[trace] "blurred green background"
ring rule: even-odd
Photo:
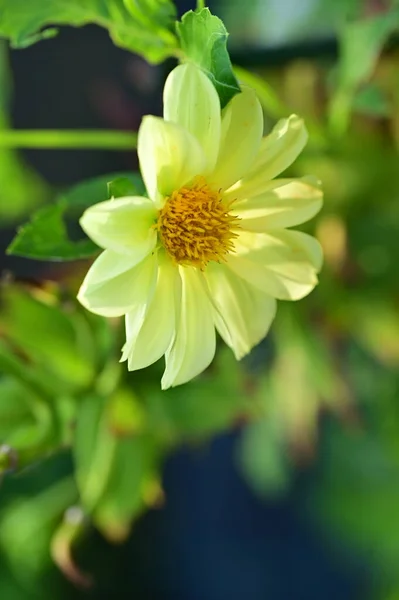
[[[215,362],[200,379],[166,393],[159,390],[161,364],[131,375],[118,363],[123,334],[121,323],[100,319],[84,312],[73,298],[88,264],[49,265],[2,255],[0,322],[0,598],[11,600],[86,598],[121,598],[191,600],[285,599],[399,600],[399,86],[398,5],[394,2],[350,0],[279,0],[223,1],[211,6],[226,21],[238,78],[256,87],[264,108],[267,129],[292,111],[304,116],[311,136],[306,150],[290,171],[292,175],[314,174],[324,182],[325,208],[306,229],[320,240],[326,257],[319,285],[310,297],[296,304],[281,303],[270,336],[240,364],[221,344]],[[150,68],[142,60],[116,48],[98,29],[90,27],[79,30],[65,28],[58,38],[19,52],[0,46],[0,128],[116,128],[137,130],[143,112],[159,112],[164,78],[171,65]],[[96,151],[16,151],[0,147],[0,213],[3,250],[33,209],[64,194],[106,195],[107,174],[135,169],[135,153]],[[179,3],[181,11],[192,8],[191,3]]]

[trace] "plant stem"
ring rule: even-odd
[[[205,8],[205,0],[197,0],[197,10],[201,10],[201,9]]]
[[[91,149],[124,150],[131,150],[135,148],[137,144],[137,134],[133,132],[125,132],[114,130],[6,130],[0,131],[0,148],[25,148],[48,149]]]

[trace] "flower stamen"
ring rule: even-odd
[[[178,264],[194,266],[203,270],[210,261],[220,262],[226,260],[226,256],[235,249],[233,240],[238,237],[234,230],[238,228],[239,217],[230,214],[222,198],[220,191],[215,191],[210,188],[203,177],[197,177],[191,187],[183,187],[173,192],[166,200],[164,207],[160,210],[157,225],[160,239],[167,252]]]

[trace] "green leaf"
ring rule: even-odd
[[[2,510],[0,525],[0,544],[1,552],[7,555],[7,561],[19,583],[32,590],[35,579],[43,572],[43,567],[48,561],[49,544],[54,530],[66,508],[76,501],[76,487],[72,478],[65,478],[49,485],[37,493],[20,494]]]
[[[137,2],[126,0],[48,0],[44,2],[40,0],[0,0],[0,36],[10,39],[12,46],[16,48],[23,48],[42,39],[53,37],[58,31],[52,27],[48,29],[48,25],[64,25],[81,26],[93,23],[107,29],[114,43],[133,52],[140,54],[151,63],[159,63],[174,53],[176,46],[176,39],[171,30],[174,14],[174,6],[171,0],[141,0]]]
[[[98,202],[103,201],[111,197],[110,190],[112,186],[120,187],[122,183],[126,190],[129,185],[131,193],[133,189],[135,195],[143,195],[146,191],[141,177],[138,173],[132,172],[120,172],[103,175],[83,181],[68,189],[59,196],[58,200],[64,200],[67,204],[69,213],[75,214],[76,210],[81,211]]]
[[[353,101],[353,107],[356,112],[374,117],[388,117],[390,114],[390,105],[388,100],[381,89],[375,85],[370,84],[357,93]]]
[[[68,314],[62,311],[60,306],[54,303],[54,297],[50,295],[46,297],[44,293],[42,299],[36,298],[24,288],[14,285],[6,285],[2,291],[1,297],[2,303],[2,310],[0,314],[0,330],[13,345],[26,355],[31,363],[56,377],[64,392],[89,385],[94,373],[96,354],[96,342],[88,324],[77,311],[70,310]]]
[[[256,493],[263,497],[272,495],[277,496],[284,494],[287,490],[291,482],[292,472],[289,462],[280,423],[269,416],[254,423],[245,429],[240,442],[238,460],[244,476]]]
[[[108,195],[107,186],[112,181],[124,182],[124,187],[129,182],[130,188],[143,192],[144,187],[140,175],[133,173],[114,173],[91,179],[78,184],[62,194],[53,205],[44,207],[35,213],[30,221],[19,229],[16,236],[7,250],[7,253],[42,260],[66,261],[89,258],[98,253],[99,249],[91,240],[87,239],[72,241],[69,237],[64,217],[70,215],[75,221],[86,208],[96,203],[107,199]]]
[[[75,242],[71,241],[68,237],[66,226],[63,219],[67,206],[65,202],[59,202],[57,204],[45,207],[36,212],[32,218],[32,220],[20,228],[16,236],[7,250],[7,253],[41,260],[54,260],[59,261],[70,260],[74,260],[91,257],[98,251],[98,247],[90,240],[82,240]]]
[[[138,174],[137,177],[119,177],[108,183],[108,196],[111,198],[116,198],[128,196],[141,196],[145,194],[145,188],[141,178]]]
[[[146,407],[148,411],[148,423],[151,423],[151,430],[157,430],[159,436],[167,441],[197,439],[212,435],[233,426],[236,421],[248,415],[250,408],[247,398],[243,390],[243,373],[230,350],[226,350],[219,352],[213,367],[213,372],[204,375],[186,386],[179,386],[162,391],[156,386],[146,387],[143,392],[146,396]]]
[[[155,485],[157,480],[157,470],[159,455],[159,451],[153,437],[146,435],[138,435],[122,439],[118,439],[113,458],[112,468],[106,491],[95,510],[93,517],[95,523],[108,539],[119,542],[123,541],[129,534],[132,521],[145,507],[146,488]]]
[[[92,511],[105,491],[110,476],[116,444],[116,438],[111,433],[107,426],[104,409],[105,405],[105,399],[98,396],[91,396],[84,399],[79,408],[76,424],[73,448],[77,484],[83,505],[87,510]]]
[[[339,78],[341,86],[347,88],[353,88],[370,77],[375,67],[376,62],[384,44],[388,38],[398,27],[399,9],[397,8],[388,12],[374,16],[364,20],[352,22],[345,25],[340,32],[340,57]]]
[[[211,14],[207,7],[198,11],[189,11],[183,17],[180,23],[175,24],[183,53],[186,60],[194,63],[204,71],[213,83],[219,95],[222,108],[241,90],[234,74],[227,48],[227,42],[228,34],[222,21],[217,17]]]
[[[176,17],[176,8],[174,3],[170,0],[124,0],[124,4],[129,12],[135,19],[139,23],[151,30],[155,28],[162,29],[162,25],[168,27]]]
[[[399,15],[399,8],[395,7],[388,12],[365,19],[346,23],[339,32],[340,59],[338,67],[336,88],[330,100],[329,113],[330,127],[333,133],[341,135],[345,132],[349,124],[354,96],[358,87],[370,78],[375,68],[376,63],[385,43],[394,31],[398,29]]]
[[[129,391],[125,390],[123,399],[117,391],[117,397],[108,399],[94,396],[86,398],[81,404],[78,414],[73,445],[77,483],[84,508],[93,515],[95,523],[110,539],[121,540],[128,534],[132,520],[144,506],[145,485],[154,481],[159,454],[158,448],[151,433],[140,433],[141,426],[140,421],[144,416],[138,414],[140,407],[135,408],[131,406],[128,412],[133,408],[136,414],[123,414],[132,422],[123,424],[127,427],[123,432],[115,420],[115,407],[115,402],[129,402]],[[130,396],[130,401],[135,402],[134,396]]]

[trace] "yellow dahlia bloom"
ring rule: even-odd
[[[126,316],[126,338],[122,356],[131,371],[145,367],[165,355],[166,366],[162,381],[163,389],[186,382],[204,370],[214,358],[216,338],[215,327],[239,360],[267,334],[276,311],[276,299],[295,300],[302,298],[315,288],[323,254],[317,241],[305,233],[288,229],[312,218],[321,208],[322,195],[318,182],[312,178],[292,179],[274,179],[295,160],[308,139],[302,120],[295,115],[279,122],[270,134],[263,138],[262,110],[253,90],[244,87],[221,112],[218,95],[210,80],[193,65],[185,64],[173,69],[166,82],[164,92],[164,118],[144,116],[138,135],[138,155],[148,197],[125,197],[102,202],[89,208],[81,218],[82,229],[104,250],[90,268],[78,294],[79,301],[90,311],[108,317]]]

